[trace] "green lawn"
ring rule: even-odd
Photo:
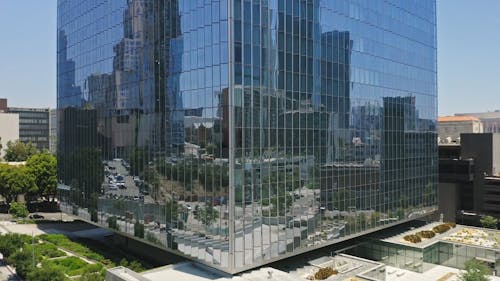
[[[84,261],[77,257],[72,256],[65,258],[59,259],[45,260],[42,262],[42,266],[52,266],[55,268],[60,270],[66,274],[70,276],[74,276],[81,275],[85,273],[89,273],[100,272],[104,268],[102,264],[98,263],[94,264],[90,264]]]

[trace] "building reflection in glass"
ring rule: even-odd
[[[357,3],[344,1],[302,0],[290,1],[244,0],[180,1],[157,0],[81,1],[58,0],[58,65],[59,181],[63,209],[96,223],[136,237],[228,272],[238,272],[274,260],[340,241],[364,231],[386,226],[432,212],[436,204],[437,167],[435,162],[436,74],[435,1]]]

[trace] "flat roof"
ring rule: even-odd
[[[472,116],[441,116],[439,117],[438,118],[438,122],[457,122],[474,121],[480,121],[480,119],[476,117]]]
[[[496,251],[500,251],[500,231],[492,229],[479,228],[470,226],[458,225],[443,233],[439,234],[436,233],[434,237],[427,239],[422,237],[422,241],[418,243],[414,243],[404,240],[404,236],[414,234],[420,231],[427,230],[432,230],[432,228],[443,223],[439,222],[435,222],[424,226],[412,229],[384,239],[380,239],[380,241],[422,249],[438,242],[445,242],[489,249]]]
[[[429,224],[416,228],[406,231],[384,239],[380,239],[381,241],[388,242],[394,244],[403,245],[422,249],[437,242],[441,241],[441,239],[449,235],[456,230],[461,229],[463,226],[458,225],[454,228],[446,232],[441,234],[437,234],[433,237],[428,239],[423,238],[421,242],[417,243],[414,243],[404,240],[404,237],[408,235],[414,234],[421,231],[430,230],[434,227],[444,223],[438,222],[434,222]]]

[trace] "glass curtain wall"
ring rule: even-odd
[[[436,108],[436,13],[434,0],[347,1],[341,0],[58,0],[58,60],[59,190],[63,209],[96,223],[139,238],[229,272],[236,272],[342,240],[364,232],[435,211],[437,182]]]

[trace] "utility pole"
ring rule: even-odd
[[[32,230],[32,257],[33,267],[37,266],[35,264],[35,258],[34,243],[34,233]]]

